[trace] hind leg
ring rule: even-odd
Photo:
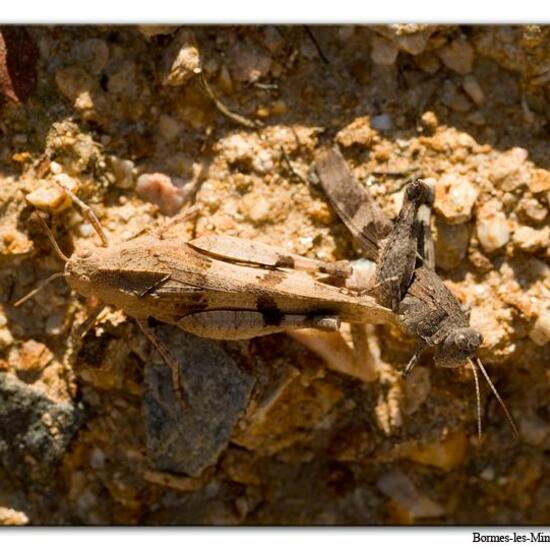
[[[339,327],[339,319],[335,316],[309,316],[297,314],[286,314],[276,310],[263,312],[253,311],[213,310],[186,315],[179,320],[177,326],[186,331],[199,336],[215,339],[232,340],[246,339],[301,328],[313,328],[326,331],[336,331]]]

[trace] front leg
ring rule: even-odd
[[[214,310],[195,313],[184,316],[178,321],[177,326],[182,329],[193,334],[207,338],[229,340],[247,339],[295,329],[310,328],[326,331],[337,331],[340,323],[338,316],[316,315],[288,314],[275,309],[260,311],[226,310]]]

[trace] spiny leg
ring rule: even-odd
[[[411,358],[404,369],[402,370],[401,374],[402,378],[406,378],[417,364],[419,360],[421,353],[424,351],[425,347],[424,345],[419,345]]]
[[[88,316],[75,330],[75,336],[78,338],[83,338],[92,327],[99,316],[105,308],[105,304],[102,303],[94,307]]]
[[[182,384],[180,369],[180,365],[178,361],[156,336],[152,330],[148,326],[146,320],[136,319],[137,324],[145,335],[161,356],[166,364],[171,370],[172,380],[172,384],[175,395],[184,410],[189,409],[189,401]]]

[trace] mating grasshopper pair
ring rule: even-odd
[[[438,367],[457,368],[469,363],[473,372],[476,390],[478,434],[481,438],[481,409],[478,373],[479,368],[502,408],[517,438],[518,430],[511,415],[476,353],[482,341],[481,333],[469,326],[469,320],[457,300],[435,272],[435,253],[430,227],[430,213],[434,198],[433,190],[422,180],[417,180],[409,184],[405,190],[403,205],[394,226],[375,203],[369,193],[358,184],[350,173],[342,155],[335,148],[325,148],[317,155],[315,167],[322,186],[332,205],[348,229],[359,243],[366,256],[377,263],[376,273],[369,291],[376,296],[378,303],[390,308],[398,316],[401,326],[418,340],[417,350],[403,371],[406,376],[415,366],[422,352],[427,348],[434,348],[434,361]]]
[[[395,323],[397,318],[404,328],[419,338],[421,344],[406,369],[410,372],[424,346],[436,347],[435,361],[442,366],[457,367],[470,360],[475,376],[480,420],[479,390],[476,365],[471,360],[481,342],[480,334],[468,327],[468,322],[457,301],[429,266],[434,257],[429,230],[429,208],[433,199],[430,189],[419,181],[408,186],[402,210],[394,226],[382,214],[366,191],[353,180],[341,155],[335,149],[324,149],[317,157],[316,168],[324,189],[337,212],[362,245],[368,258],[377,261],[375,280],[364,288],[347,288],[345,282],[353,273],[353,265],[347,262],[327,263],[289,254],[268,245],[225,236],[202,237],[189,241],[179,238],[162,239],[162,234],[141,236],[111,247],[94,213],[69,190],[64,189],[80,207],[99,235],[103,246],[79,251],[68,258],[61,252],[48,229],[48,234],[58,254],[65,262],[64,272],[53,276],[64,276],[71,287],[81,295],[98,298],[101,302],[121,309],[136,320],[139,326],[171,368],[174,391],[183,403],[187,401],[178,363],[147,326],[147,319],[151,317],[197,335],[217,339],[245,339],[289,330],[310,329],[336,331],[342,321],[354,325]],[[515,431],[513,421],[477,357],[479,366],[504,409]],[[322,282],[325,276],[333,283]]]

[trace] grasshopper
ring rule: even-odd
[[[363,249],[367,258],[377,262],[374,281],[363,291],[375,295],[378,303],[392,309],[398,316],[401,326],[410,334],[418,338],[418,347],[402,373],[406,376],[415,367],[422,352],[427,348],[433,348],[435,365],[446,368],[458,368],[468,362],[473,372],[476,391],[478,426],[478,436],[481,437],[481,410],[479,384],[477,371],[480,370],[501,406],[516,436],[520,436],[511,415],[476,353],[482,341],[481,333],[469,326],[469,320],[457,300],[434,271],[434,249],[429,225],[430,209],[433,202],[433,191],[421,180],[416,180],[408,185],[405,191],[404,203],[394,226],[377,206],[368,191],[362,188],[352,176],[342,155],[336,148],[325,147],[316,155],[315,166],[322,187],[330,202],[344,223]]]
[[[138,325],[171,369],[174,391],[183,404],[187,402],[184,382],[180,378],[180,367],[170,352],[157,339],[147,323],[149,318],[174,325],[198,336],[223,340],[245,339],[280,332],[306,328],[337,332],[340,322],[365,323],[394,323],[394,314],[369,296],[355,297],[345,289],[323,283],[317,276],[331,276],[341,280],[350,275],[352,268],[348,262],[327,263],[290,254],[272,246],[227,236],[200,237],[190,241],[180,238],[163,239],[162,234],[138,236],[119,244],[110,244],[93,211],[70,190],[58,183],[79,207],[99,235],[102,245],[78,250],[69,258],[62,253],[46,223],[39,216],[57,254],[65,263],[64,271],[53,275],[37,288],[15,304],[21,304],[54,278],[64,277],[71,288],[83,297],[94,297],[104,304],[120,309],[136,320]],[[98,306],[84,326],[88,329],[104,306]]]

